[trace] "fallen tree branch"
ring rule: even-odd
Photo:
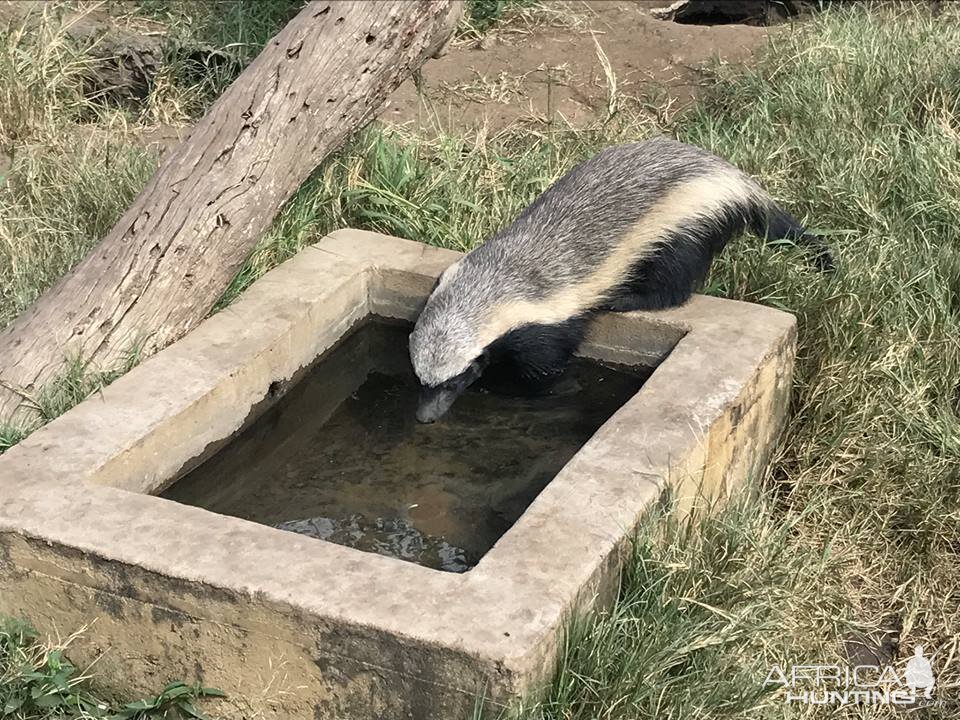
[[[157,172],[118,223],[86,258],[0,334],[0,417],[32,412],[8,386],[17,387],[29,394],[54,377],[68,354],[82,357],[96,367],[108,368],[120,361],[128,349],[138,345],[148,355],[182,336],[209,312],[282,205],[317,166],[351,134],[370,120],[395,88],[430,55],[439,50],[451,34],[461,8],[449,0],[313,0],[269,44],[211,108],[185,141],[165,156]]]

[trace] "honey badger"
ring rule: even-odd
[[[704,150],[665,138],[610,147],[581,163],[543,192],[515,221],[446,269],[438,280],[409,338],[411,362],[422,387],[416,419],[431,423],[443,415],[462,392],[482,375],[511,376],[530,393],[544,390],[561,375],[584,336],[589,317],[597,311],[655,310],[684,304],[704,280],[713,258],[731,238],[746,229],[772,240],[786,239],[813,249],[817,267],[828,270],[833,262],[824,247],[743,172]]]

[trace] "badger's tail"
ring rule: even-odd
[[[760,237],[764,237],[767,241],[786,240],[804,248],[811,253],[814,266],[821,272],[828,272],[834,269],[834,261],[823,239],[806,231],[795,218],[771,201],[759,204],[747,221],[752,232]]]

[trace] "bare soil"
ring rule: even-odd
[[[396,123],[410,123],[414,128],[452,128],[484,125],[494,131],[516,122],[566,122],[580,127],[607,113],[611,90],[608,70],[616,77],[616,94],[621,100],[635,98],[653,99],[664,113],[691,100],[701,79],[700,67],[712,61],[746,62],[753,51],[765,44],[771,28],[732,24],[707,26],[680,24],[650,16],[650,9],[670,4],[665,0],[595,0],[588,2],[555,2],[548,5],[546,12],[518,17],[480,39],[454,41],[445,56],[429,61],[424,67],[419,89],[411,79],[395,92],[380,118]],[[609,60],[606,72],[602,55]]]
[[[669,5],[669,0],[555,0],[542,9],[511,16],[483,37],[461,37],[450,43],[444,56],[427,61],[418,83],[408,79],[390,98],[379,119],[425,131],[440,129],[451,131],[482,126],[495,131],[518,122],[542,124],[548,121],[582,127],[606,115],[612,94],[622,103],[637,100],[649,101],[661,114],[668,114],[691,101],[702,81],[702,68],[711,62],[747,63],[752,53],[765,45],[769,34],[779,29],[743,24],[701,25],[682,24],[653,17],[649,11]],[[188,135],[191,128],[160,125],[141,132],[140,144],[162,156]],[[41,5],[35,0],[0,7],[0,19],[12,20]],[[117,18],[106,24],[105,13],[89,13],[88,25],[117,29]],[[9,159],[0,155],[0,177],[9,168]],[[163,33],[138,31],[153,43]],[[137,36],[138,30],[123,24],[127,39]],[[133,43],[127,54],[133,54],[139,43]],[[133,16],[123,14],[124,23]]]

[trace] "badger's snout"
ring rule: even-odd
[[[417,421],[421,423],[433,423],[445,415],[460,394],[458,390],[441,386],[435,388],[423,387],[420,393],[416,415]]]
[[[444,416],[459,396],[465,391],[480,377],[488,362],[488,357],[484,354],[472,361],[465,371],[441,384],[436,386],[430,386],[422,385],[416,415],[417,420],[422,423],[432,423]]]

